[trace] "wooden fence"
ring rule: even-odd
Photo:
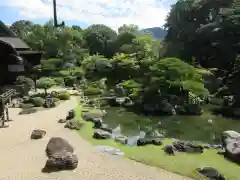
[[[4,123],[10,121],[8,108],[11,106],[12,101],[12,97],[16,95],[16,90],[12,89],[8,90],[0,95],[0,128],[4,128],[9,126]]]

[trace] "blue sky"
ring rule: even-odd
[[[79,25],[84,28],[92,24],[104,24],[109,26],[115,29],[123,24],[135,24],[142,28],[163,26],[166,16],[170,9],[170,5],[176,2],[176,0],[57,0],[58,8],[57,6],[59,21],[64,20],[67,25]],[[35,23],[43,24],[47,21],[52,18],[52,0],[0,0],[0,20],[8,24],[10,24],[18,20],[29,20]]]

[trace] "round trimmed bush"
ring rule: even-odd
[[[53,101],[56,102],[60,101],[60,99],[59,98],[55,98],[54,96]]]
[[[34,99],[33,97],[31,101],[34,106],[39,107],[43,106],[43,105],[45,101],[43,98],[39,97],[34,97]]]
[[[101,89],[96,87],[87,87],[84,91],[84,95],[98,95],[102,93]]]
[[[67,92],[60,92],[57,98],[59,98],[61,100],[69,100],[70,98],[70,94]]]

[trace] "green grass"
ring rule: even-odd
[[[92,138],[93,132],[92,123],[88,122],[78,133],[85,139],[89,141],[94,145],[107,145],[115,147],[124,151],[125,157],[148,165],[157,167],[182,175],[194,178],[195,179],[204,179],[196,173],[195,169],[201,167],[211,167],[215,168],[224,175],[227,180],[240,180],[239,171],[240,173],[240,166],[237,165],[226,160],[222,156],[218,155],[216,150],[205,150],[203,154],[192,154],[180,153],[175,156],[169,156],[164,153],[162,149],[163,146],[150,146],[152,145],[141,147],[131,147],[122,145],[111,140],[96,140]],[[83,108],[80,104],[76,108],[77,116],[79,120],[83,120],[81,115]],[[165,140],[163,144],[167,144],[171,143],[171,140]],[[89,109],[92,113],[97,113],[97,110],[92,111]]]

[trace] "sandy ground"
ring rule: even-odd
[[[76,99],[72,97],[72,99],[59,105],[59,106],[51,110],[41,111],[34,114],[26,115],[17,115],[20,109],[10,109],[10,116],[14,121],[8,123],[11,127],[4,129],[0,129],[0,140],[1,144],[0,155],[0,180],[187,180],[187,178],[162,170],[144,165],[121,157],[106,155],[96,151],[94,147],[88,142],[84,140],[74,131],[63,128],[63,124],[57,123],[57,120],[66,116],[68,110],[73,109],[76,105]],[[62,137],[68,140],[70,144],[72,144],[79,159],[79,163],[78,168],[73,171],[67,171],[45,174],[40,171],[44,167],[46,159],[45,152],[45,148],[48,141],[51,137]],[[31,140],[30,137],[31,131],[37,128],[39,128],[47,131],[46,136],[40,140]]]

